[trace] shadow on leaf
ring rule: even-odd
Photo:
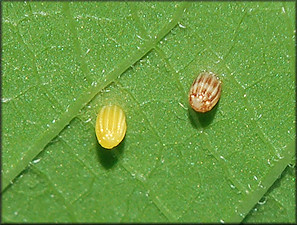
[[[123,154],[125,142],[125,138],[119,145],[110,150],[108,149],[103,148],[97,141],[97,153],[98,159],[103,167],[106,169],[111,169],[118,161],[119,157]]]
[[[188,109],[188,115],[191,123],[194,128],[197,129],[202,127],[204,128],[210,125],[213,120],[218,108],[219,102],[218,102],[213,109],[208,112],[204,113],[197,112],[190,107]]]

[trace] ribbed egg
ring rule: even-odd
[[[189,94],[189,103],[190,105],[195,111],[204,113],[210,111],[217,103],[220,98],[221,94],[221,83],[220,81],[214,73],[210,72],[203,72],[198,75],[198,76],[194,81],[190,89]]]
[[[97,116],[95,129],[97,138],[101,146],[107,149],[111,149],[121,143],[125,135],[127,127],[126,122],[125,114],[123,110],[119,106],[115,105],[107,105],[109,106],[104,106],[100,111]]]

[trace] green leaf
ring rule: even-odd
[[[267,223],[273,221],[277,223],[281,223],[285,221],[293,223],[296,221],[295,208],[295,202],[289,199],[294,198],[296,188],[295,187],[295,172],[296,168],[292,167],[287,167],[283,173],[280,179],[276,181],[276,182],[269,190],[257,205],[244,220],[245,223]]]
[[[287,165],[291,163],[294,155],[295,119],[295,101],[294,2],[268,2],[96,2],[3,2],[2,92],[2,204],[2,218],[4,222],[240,222],[294,222],[294,211],[295,196],[294,190],[295,175]],[[110,103],[122,105],[127,117],[127,133],[123,142],[111,151],[103,149],[97,142],[94,127],[97,113],[102,106]],[[214,71],[223,82],[222,96],[217,106],[210,112],[202,115],[195,112],[188,105],[187,94],[193,79],[203,70]]]

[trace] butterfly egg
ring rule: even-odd
[[[214,73],[210,72],[203,72],[198,75],[198,76],[194,81],[190,89],[189,94],[189,103],[190,105],[195,111],[204,113],[210,111],[217,103],[220,98],[221,94],[221,83],[220,81]]]
[[[111,149],[119,144],[123,139],[125,135],[127,127],[126,122],[125,114],[124,112],[119,106],[115,105],[107,105],[109,106],[104,106],[100,111],[97,116],[95,129],[97,138],[101,146],[107,149]]]

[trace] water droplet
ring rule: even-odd
[[[3,103],[6,103],[12,100],[12,98],[3,98],[1,99]]]
[[[26,120],[26,122],[32,124],[36,124],[36,122],[28,120]]]
[[[285,156],[281,156],[278,152],[276,155],[278,158],[279,159],[283,159],[284,157]]]
[[[89,118],[89,119],[84,122],[87,123],[91,121],[91,118]]]
[[[183,109],[187,110],[187,109],[183,104],[179,102],[179,104]]]
[[[139,39],[144,40],[142,37],[136,34],[136,35]]]
[[[53,123],[57,122],[56,121],[55,118],[52,122]]]
[[[220,221],[221,223],[225,223],[224,220],[220,219]]]
[[[178,26],[181,28],[185,29],[187,27],[179,23]]]
[[[291,163],[287,165],[291,168],[294,168],[295,166],[295,165]]]
[[[255,180],[259,180],[258,179],[255,175],[254,178]]]
[[[273,161],[278,162],[279,160],[280,159],[275,159],[273,155],[272,159]]]
[[[41,159],[35,159],[37,160],[33,160],[34,165],[35,164],[38,163]]]
[[[263,188],[265,187],[263,186],[261,180],[258,184],[258,187]]]
[[[93,86],[97,86],[97,82],[95,81],[94,81],[90,84]]]
[[[258,201],[258,204],[261,205],[265,204],[267,200],[267,199],[268,198],[264,197],[259,200],[261,201]]]
[[[282,12],[285,13],[286,12],[284,7],[282,7]]]
[[[233,189],[235,189],[235,186],[232,184],[230,184],[230,187]]]

